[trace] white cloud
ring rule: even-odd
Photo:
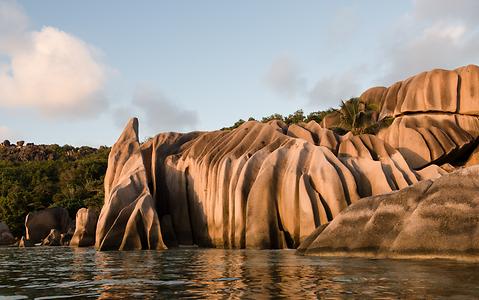
[[[14,1],[6,1],[2,0],[4,1],[0,1],[0,52],[10,52],[21,47],[25,45],[27,39],[26,34],[29,22],[27,17],[24,13],[21,7]]]
[[[435,24],[434,26],[429,27],[425,29],[423,35],[425,38],[440,39],[444,39],[449,40],[455,43],[460,42],[461,38],[463,38],[465,33],[467,29],[464,25]]]
[[[290,58],[283,56],[275,59],[271,65],[264,78],[264,83],[274,92],[285,98],[289,99],[293,99],[304,91],[305,84],[305,80],[300,75],[299,68]]]
[[[328,45],[332,51],[339,51],[344,48],[345,41],[349,41],[353,39],[353,36],[358,30],[361,25],[361,22],[357,14],[358,8],[355,2],[351,4],[343,6],[336,11],[334,13],[331,23],[328,27],[327,35],[328,41]]]
[[[0,3],[0,20],[4,15],[9,17],[4,20],[0,21],[0,33],[6,33],[0,40],[0,54],[8,56],[8,63],[0,67],[0,105],[6,107],[23,107],[36,109],[47,117],[70,117],[78,118],[96,115],[104,110],[108,104],[103,92],[106,76],[106,68],[99,61],[93,48],[77,37],[53,27],[44,27],[39,31],[27,31],[27,23],[28,19],[14,2],[9,1]]]
[[[132,107],[128,107],[124,106],[125,107],[117,107],[112,110],[112,115],[114,123],[118,128],[123,128],[129,119],[133,117],[138,117],[139,115],[137,111]]]
[[[341,100],[347,100],[353,97],[359,96],[360,92],[359,74],[362,74],[359,69],[352,69],[344,73],[332,76],[322,78],[316,82],[316,83],[309,93],[309,105],[323,109],[331,107],[338,107]]]
[[[472,63],[479,64],[479,20],[476,15],[479,10],[479,1],[471,0],[448,1],[444,0],[415,0],[413,4],[413,9],[403,17],[396,30],[391,34],[391,38],[384,43],[384,61],[382,65],[387,65],[386,73],[383,79],[386,85],[395,81],[404,79],[419,72],[435,68],[454,68]]]
[[[178,131],[188,129],[193,129],[198,123],[199,119],[196,111],[182,108],[176,104],[160,91],[146,87],[142,87],[136,91],[132,103],[141,110],[142,110],[146,119],[146,125],[152,129],[158,131]]]
[[[194,130],[200,121],[196,110],[185,109],[181,107],[159,90],[143,86],[137,89],[131,103],[128,107],[120,107],[114,110],[113,117],[116,125],[120,127],[124,126],[128,119],[137,115],[140,119],[140,123],[145,125],[151,135],[159,132],[172,131]]]
[[[479,1],[475,0],[456,0],[452,1],[448,0],[413,0],[413,10],[411,14],[416,22],[426,21],[439,22],[447,22],[460,20],[469,24],[478,24],[479,22],[477,15],[479,11]]]
[[[476,14],[479,10],[479,0],[413,0],[410,10],[391,23],[391,27],[384,26],[385,34],[380,36],[379,47],[375,46],[369,49],[377,51],[374,60],[362,65],[352,65],[343,69],[338,68],[336,72],[323,76],[312,86],[305,87],[305,80],[295,64],[287,57],[280,57],[273,62],[266,76],[266,82],[271,89],[288,98],[292,98],[306,94],[309,99],[308,105],[317,109],[324,109],[330,107],[337,107],[342,100],[359,95],[373,83],[387,86],[399,80],[403,80],[420,72],[436,68],[452,69],[469,64],[479,64],[479,19]],[[334,49],[335,45],[345,40],[357,30],[359,20],[353,6],[344,6],[335,12],[331,22],[329,49]]]

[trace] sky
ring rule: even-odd
[[[338,106],[341,100],[359,95],[370,86],[386,86],[422,71],[437,68],[451,69],[468,64],[479,64],[479,0],[342,1],[277,1],[271,0],[219,1],[128,1],[0,0],[0,140],[23,140],[37,144],[102,145],[113,145],[129,118],[135,116],[139,118],[141,139],[166,131],[214,130],[231,125],[239,119],[258,118],[276,113],[286,115],[301,108],[307,113]]]

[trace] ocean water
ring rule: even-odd
[[[42,299],[55,299],[71,297],[83,298],[164,299],[180,298],[203,299],[271,299],[285,298],[294,299],[338,298],[367,299],[373,298],[388,299],[438,299],[442,298],[469,299],[479,298],[479,266],[475,264],[441,260],[380,260],[353,258],[326,258],[299,256],[292,250],[229,250],[184,248],[162,251],[98,252],[91,248],[83,249],[64,247],[38,247],[25,249],[11,248],[0,248],[0,298],[13,299],[37,298]]]

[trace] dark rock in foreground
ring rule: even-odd
[[[26,239],[30,241],[35,244],[41,242],[49,235],[51,230],[55,229],[59,231],[59,233],[67,233],[70,229],[71,223],[72,223],[69,217],[68,212],[65,208],[56,207],[54,208],[48,208],[40,211],[34,212],[28,214],[25,221],[26,235]]]
[[[15,241],[15,240],[9,229],[9,227],[4,223],[0,221],[0,245],[10,245],[16,242]]]

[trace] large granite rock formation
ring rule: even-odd
[[[61,233],[67,233],[70,229],[72,222],[68,214],[68,211],[64,208],[56,207],[54,208],[49,208],[35,212],[29,213],[26,217],[25,221],[26,235],[26,239],[33,243],[39,243],[43,241],[49,234],[52,229],[56,229]]]
[[[318,230],[300,247],[303,253],[315,255],[331,255],[393,257],[429,257],[452,258],[468,258],[477,259],[479,252],[479,196],[477,192],[479,188],[479,166],[468,167],[434,180],[426,180],[396,192],[365,198],[351,205],[340,214],[324,229]]]
[[[395,117],[393,124],[388,128],[381,131],[378,136],[394,148],[398,149],[412,168],[419,169],[431,163],[443,163],[467,158],[467,154],[471,151],[479,135],[479,66],[470,65],[450,71],[438,69],[421,73],[403,81],[398,82],[387,88],[383,87],[375,87],[364,92],[360,97],[363,102],[375,104],[380,108],[379,120],[388,117]]]
[[[105,203],[100,215],[96,232],[96,247],[101,250],[116,249],[163,249],[169,246],[196,244],[200,246],[228,248],[295,248],[313,234],[319,234],[321,226],[331,221],[350,205],[362,198],[377,195],[387,195],[396,190],[414,191],[409,186],[414,184],[419,187],[441,177],[453,168],[448,163],[456,165],[466,162],[476,146],[479,135],[479,67],[473,65],[450,71],[434,70],[419,74],[389,87],[375,87],[363,93],[360,98],[363,106],[379,108],[372,118],[382,120],[387,117],[395,118],[391,126],[381,129],[378,135],[341,136],[326,128],[338,123],[340,116],[337,112],[325,117],[321,123],[312,122],[289,125],[277,120],[266,123],[250,121],[233,130],[207,132],[175,133],[161,133],[141,145],[138,141],[138,120],[132,119],[112,149],[105,181]],[[467,163],[472,164],[476,161],[472,156]],[[328,228],[320,236],[328,234]]]
[[[138,122],[132,118],[111,151],[105,183],[105,203],[97,225],[96,245],[98,249],[163,249],[162,236],[167,246],[180,244],[227,248],[295,248],[317,227],[330,221],[349,205],[362,197],[389,192],[412,184],[425,177],[438,177],[443,171],[438,166],[421,175],[410,169],[401,154],[374,136],[339,136],[313,122],[289,126],[276,120],[266,124],[250,120],[232,131],[194,132],[185,134],[173,133],[161,133],[140,146],[138,142]]]
[[[0,221],[0,245],[9,245],[14,243],[15,241],[15,239],[11,233],[9,227],[4,222]]]
[[[72,238],[70,242],[70,246],[79,247],[87,247],[95,245],[95,238],[96,230],[98,219],[98,212],[94,209],[86,208],[82,208],[77,211],[76,218],[76,222],[75,231]]]
[[[96,249],[103,250],[157,249],[165,249],[161,234],[160,223],[156,209],[156,202],[150,193],[146,169],[138,138],[138,119],[131,119],[120,137],[113,147],[109,155],[108,168],[105,177],[105,202],[99,217],[96,233]]]

